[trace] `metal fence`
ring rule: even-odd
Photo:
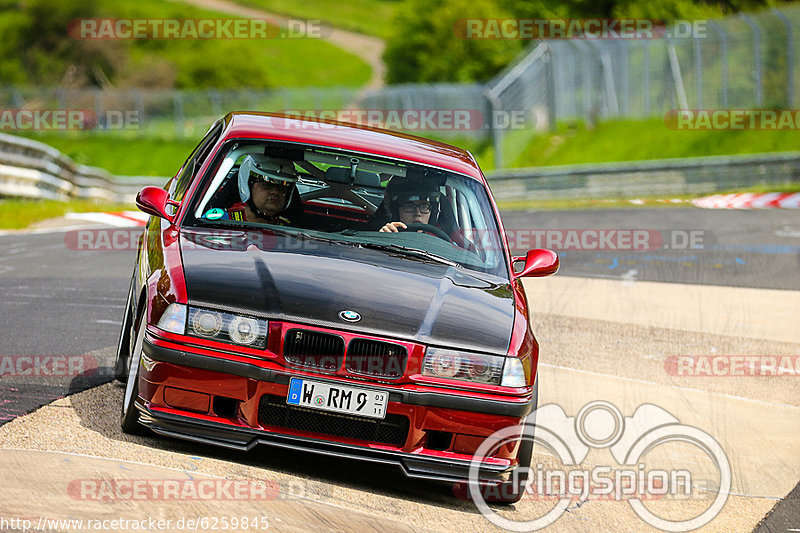
[[[228,112],[234,110],[273,111],[297,111],[343,109],[352,101],[357,93],[356,88],[328,88],[217,90],[99,89],[76,89],[21,87],[9,87],[0,91],[0,109],[68,110],[81,112],[92,120],[81,133],[126,135],[131,137],[154,136],[174,138],[196,138],[204,133],[212,123]],[[53,131],[58,128],[40,128]]]
[[[633,197],[659,195],[700,195],[719,191],[745,189],[755,186],[777,187],[800,183],[800,152],[784,152],[784,153],[653,160],[633,162],[572,165],[495,171],[488,176],[493,195],[498,200]]]
[[[800,3],[748,14],[743,13],[716,20],[694,21],[693,31],[683,37],[681,29],[673,27],[665,29],[672,38],[636,39],[572,39],[543,41],[487,85],[497,109],[524,109],[534,111],[526,129],[498,131],[495,135],[496,167],[511,166],[537,128],[552,127],[559,121],[578,119],[591,123],[610,118],[631,118],[664,117],[670,110],[711,109],[792,109],[800,100],[797,83],[800,28]]]
[[[164,185],[166,178],[138,177],[114,178],[104,169],[79,165],[57,150],[45,144],[19,137],[0,133],[0,197],[10,197],[61,200],[76,198],[115,202],[133,203],[138,191],[146,185]]]
[[[418,84],[369,89],[342,88],[253,90],[81,90],[8,88],[0,91],[0,108],[87,109],[97,118],[91,129],[101,135],[111,131],[131,136],[152,135],[196,138],[204,132],[211,122],[229,110],[296,111],[310,115],[339,110],[467,110],[482,117],[465,128],[415,128],[413,133],[447,139],[460,138],[493,142],[496,168],[512,167],[534,135],[566,120],[596,121],[619,117],[642,118],[663,115],[673,109],[716,109],[791,108],[800,102],[797,85],[800,20],[800,4],[701,22],[702,30],[682,37],[643,39],[572,39],[536,41],[507,68],[487,84]]]

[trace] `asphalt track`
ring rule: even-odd
[[[796,211],[721,211],[663,208],[503,214],[507,229],[529,232],[544,230],[626,229],[658,231],[668,245],[680,242],[684,234],[702,231],[702,248],[635,251],[619,250],[569,250],[561,253],[562,271],[549,285],[528,286],[534,310],[558,324],[559,316],[580,321],[566,325],[571,343],[576,324],[595,324],[598,337],[604,335],[615,320],[641,329],[630,333],[645,338],[657,327],[719,336],[719,346],[736,337],[736,324],[759,322],[747,310],[747,298],[757,298],[755,307],[766,320],[742,338],[781,341],[781,346],[754,344],[752,353],[784,353],[797,355],[798,339],[783,314],[770,315],[772,296],[792,311],[800,281],[800,220]],[[54,400],[107,382],[134,255],[133,251],[76,251],[65,246],[64,232],[38,234],[21,233],[0,235],[0,294],[2,298],[0,349],[1,356],[87,356],[96,369],[78,376],[0,376],[0,426]],[[740,474],[741,488],[763,497],[754,508],[761,517],[797,483],[800,452],[790,440],[798,434],[796,401],[769,401],[773,396],[791,399],[799,389],[793,382],[757,383],[745,379],[733,395],[716,381],[690,384],[701,396],[686,402],[687,391],[677,396],[668,406],[684,401],[691,416],[680,419],[723,434],[726,439],[741,422],[731,413],[747,411],[757,421],[748,433],[752,436],[769,430],[790,442],[776,446],[774,466],[779,472],[760,485],[758,471]],[[614,368],[599,372],[597,360],[584,369],[578,361],[547,359],[545,347],[564,342],[565,330],[556,328],[538,336],[543,348],[542,376],[549,376],[548,399],[577,410],[581,401],[601,398],[634,408],[631,397],[618,392],[626,387],[613,387]],[[697,307],[712,307],[711,302],[738,302],[740,318],[695,325],[674,307],[660,307],[660,312],[646,313],[648,293],[661,290],[668,301],[664,283],[703,285],[694,296]],[[385,483],[374,484],[375,469],[362,472],[312,459],[298,471],[329,484],[344,476],[367,492],[382,492]],[[423,501],[432,498],[437,502],[448,497],[438,485],[412,483],[390,469],[378,469],[381,479],[394,487],[389,496],[412,502],[423,492]],[[800,526],[796,502],[789,499],[776,508],[758,531],[786,531]],[[600,301],[619,297],[620,286],[639,286],[638,322],[622,309],[606,313]],[[225,452],[204,452],[224,462],[260,464],[265,454],[255,459]],[[157,446],[183,453],[187,464],[194,460],[191,444],[159,440]],[[271,454],[266,467],[281,471],[282,461],[297,461],[295,454]],[[753,458],[760,444],[758,439],[735,444],[744,457]],[[90,412],[83,411],[79,426],[99,431]],[[661,399],[683,385],[664,381]],[[585,394],[564,397],[563,391],[575,389],[578,383]],[[740,292],[726,287],[746,287],[773,291]],[[22,452],[13,459],[22,465],[31,458]],[[770,520],[782,520],[788,526],[771,529]],[[322,509],[315,514],[332,521],[331,511]],[[413,529],[443,529],[433,522]],[[98,411],[116,413],[116,406],[103,405]],[[719,394],[745,399],[721,402]],[[397,530],[400,522],[387,523],[383,529]],[[635,381],[636,372],[616,371]],[[557,353],[567,353],[575,347],[561,346]],[[581,287],[578,278],[594,278]],[[593,297],[595,309],[582,303]],[[0,492],[0,501],[7,501],[8,492]],[[651,357],[639,347],[632,351]],[[11,441],[0,438],[5,449]],[[48,414],[45,408],[32,416]],[[751,409],[754,401],[763,409]],[[340,526],[327,522],[333,530]]]
[[[690,208],[654,208],[650,209],[616,209],[585,211],[549,211],[504,213],[503,221],[509,235],[519,235],[518,243],[529,244],[535,243],[536,231],[546,230],[550,233],[539,236],[541,243],[546,245],[548,237],[567,243],[568,235],[558,231],[575,230],[579,231],[603,229],[648,231],[655,230],[655,234],[648,235],[649,249],[636,251],[615,249],[597,250],[582,250],[568,249],[561,252],[562,274],[613,279],[632,279],[664,282],[800,290],[800,213],[796,210],[717,210]],[[524,253],[524,249],[517,247],[517,252]]]

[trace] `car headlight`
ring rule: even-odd
[[[185,334],[198,337],[260,348],[266,348],[267,326],[267,321],[246,316],[201,308],[189,307],[188,312],[188,323]]]
[[[197,310],[193,313],[191,326],[194,333],[203,336],[215,337],[221,330],[223,325],[222,315],[220,313],[201,310]]]
[[[496,385],[500,385],[503,374],[503,367],[506,357],[428,347],[426,351],[422,372],[424,376],[459,380]]]
[[[257,320],[247,317],[237,316],[230,321],[229,326],[228,333],[231,339],[236,343],[248,345],[252,344],[257,340],[259,333],[259,326]]]

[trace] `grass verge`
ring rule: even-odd
[[[762,153],[798,150],[797,132],[788,130],[762,131],[751,130],[713,131],[685,131],[669,129],[661,118],[638,121],[629,120],[602,122],[591,130],[581,123],[561,124],[556,132],[533,137],[513,162],[513,167],[543,166],[693,157]]]
[[[115,175],[130,176],[159,176],[166,177],[174,175],[199,141],[200,137],[196,139],[168,140],[145,138],[126,138],[120,135],[82,133],[77,132],[70,134],[46,133],[28,133],[23,136],[52,146],[78,163],[103,168]]]
[[[0,229],[23,229],[36,222],[65,215],[70,212],[113,212],[136,209],[134,205],[113,203],[100,203],[88,200],[74,200],[63,202],[48,200],[34,200],[0,199]]]
[[[303,2],[297,2],[293,0],[233,0],[240,4],[287,16],[313,20],[320,19],[336,27],[364,34],[386,39],[392,33],[392,20],[396,11],[402,7],[405,2],[396,0],[344,0],[333,3],[327,0],[307,0]]]

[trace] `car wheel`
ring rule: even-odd
[[[131,348],[127,368],[128,372],[122,406],[120,423],[123,432],[128,434],[141,435],[147,433],[146,428],[139,423],[139,411],[135,404],[139,391],[138,380],[139,382],[139,371],[142,354],[145,330],[146,328],[144,311],[143,309],[138,321],[138,325],[135,329],[135,340]]]
[[[479,489],[484,502],[509,505],[519,502],[524,495],[530,466],[532,462],[533,446],[533,417],[529,416],[524,423],[523,434],[531,438],[521,442],[518,453],[518,465],[508,481],[496,484],[481,484]],[[452,492],[459,499],[467,499],[472,498],[468,482],[459,482],[452,485]]]
[[[129,290],[122,323],[118,345],[114,370],[114,378],[121,383],[126,383],[128,375],[128,362],[131,351],[131,334],[133,326],[133,312],[132,305],[134,285],[134,280],[132,279]]]
[[[490,489],[484,488],[484,498],[486,502],[510,505],[519,502],[524,496],[533,453],[536,416],[536,410],[538,406],[538,377],[535,382],[532,395],[533,401],[533,411],[524,419],[522,436],[526,437],[520,444],[518,452],[518,464],[511,476],[512,481],[507,481],[494,486]],[[453,487],[453,493],[460,497],[468,497],[469,489],[465,483],[456,483]]]
[[[518,465],[515,470],[518,471],[511,478],[517,480],[516,487],[512,481],[508,481],[500,485],[498,493],[500,497],[491,501],[502,504],[513,504],[519,502],[525,493],[533,453],[536,417],[536,410],[538,407],[538,375],[534,385],[532,393],[533,407],[533,411],[527,416],[523,425],[523,436],[525,436],[520,445],[518,453]]]
[[[507,481],[499,485],[496,490],[490,492],[491,496],[485,498],[487,502],[510,505],[519,502],[525,494],[526,485],[528,478],[529,469],[532,462],[534,426],[534,421],[530,419],[535,417],[527,417],[524,427],[523,435],[530,437],[521,442],[518,453],[518,459],[519,463],[511,479],[517,481]]]
[[[534,443],[533,439],[534,431],[534,423],[526,419],[523,435],[530,437],[522,441],[518,453],[518,459],[519,463],[516,469],[519,473],[512,478],[517,480],[517,486],[513,486],[513,482],[509,481],[505,483],[508,487],[501,486],[499,493],[503,495],[497,503],[512,504],[517,503],[524,495],[532,461]]]

